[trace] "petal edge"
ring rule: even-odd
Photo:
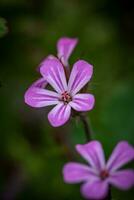
[[[74,95],[78,92],[88,83],[92,76],[93,72],[93,66],[87,62],[83,60],[78,60],[73,66],[70,76],[68,84],[68,91],[73,95]]]

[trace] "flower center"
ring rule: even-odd
[[[100,176],[102,180],[104,180],[109,176],[109,172],[107,170],[103,170],[102,172],[101,170]]]
[[[66,104],[68,104],[72,99],[71,95],[66,91],[65,92],[61,94],[61,101],[62,101]]]

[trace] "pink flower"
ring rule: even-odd
[[[78,39],[74,38],[62,37],[64,38],[60,38],[57,43],[57,56],[64,66],[64,67],[68,67],[68,61],[72,53],[78,42]],[[38,79],[33,85],[32,83],[32,88],[33,86],[36,87],[42,88],[46,87],[47,83],[47,81],[43,78],[45,77]],[[42,66],[46,59],[47,58],[45,58],[38,67],[38,71],[40,71],[40,67]],[[52,55],[47,56],[50,58],[51,58],[55,57]]]
[[[76,145],[76,149],[79,154],[87,161],[89,165],[81,164],[73,162],[68,163],[64,166],[63,171],[64,181],[67,183],[71,183],[71,184],[83,182],[83,184],[81,188],[81,192],[84,197],[88,199],[102,199],[106,197],[108,193],[109,189],[109,185],[112,185],[120,189],[125,190],[126,190],[134,186],[134,170],[128,169],[129,170],[121,169],[120,168],[127,163],[132,160],[134,160],[134,148],[126,142],[124,141],[119,142],[115,149],[114,150],[107,163],[105,161],[104,153],[101,144],[97,141],[93,141],[84,145]]]
[[[33,107],[43,107],[52,105],[56,105],[50,112],[48,115],[48,119],[50,122],[52,126],[56,127],[60,126],[64,124],[69,120],[71,113],[71,108],[72,108],[77,111],[88,111],[92,109],[94,105],[94,96],[90,94],[82,94],[78,93],[88,82],[91,78],[93,71],[93,67],[85,61],[81,60],[77,61],[74,65],[72,70],[70,76],[68,83],[67,82],[65,74],[63,65],[62,64],[59,60],[58,58],[49,56],[42,64],[40,68],[40,72],[42,75],[45,81],[51,85],[55,91],[51,91],[46,89],[40,88],[41,83],[42,84],[41,79],[36,82],[36,83],[40,87],[33,87],[33,85],[26,91],[25,96],[25,102],[29,105]]]

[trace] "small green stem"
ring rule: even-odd
[[[92,133],[88,119],[86,115],[84,114],[86,113],[81,113],[80,116],[80,118],[83,124],[85,132],[87,142],[88,142],[92,140]]]

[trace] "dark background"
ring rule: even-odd
[[[75,144],[85,142],[85,136],[81,122],[73,119],[65,126],[58,128],[52,128],[47,121],[47,113],[49,109],[36,109],[28,107],[24,102],[24,93],[31,83],[40,76],[36,69],[41,60],[49,54],[56,54],[56,43],[59,38],[65,36],[79,38],[79,43],[70,60],[71,65],[79,58],[86,60],[94,65],[94,75],[89,88],[90,92],[94,94],[96,98],[96,103],[95,107],[88,115],[90,119],[95,139],[99,139],[102,143],[105,150],[106,156],[109,156],[114,146],[121,140],[126,140],[134,145],[134,8],[130,0],[124,0],[120,1],[114,0],[51,0],[47,1],[39,0],[0,0],[0,16],[5,19],[0,19],[0,120],[0,199],[5,200],[22,200],[26,199],[39,200],[50,200],[63,199],[61,200],[83,199],[80,194],[79,189],[79,185],[68,185],[63,182],[62,173],[62,168],[65,163],[71,160],[79,160],[80,157],[75,153],[74,148]],[[134,199],[134,189],[127,192],[121,192],[116,189],[112,189],[113,200],[130,200]],[[133,163],[130,167],[134,167]]]

